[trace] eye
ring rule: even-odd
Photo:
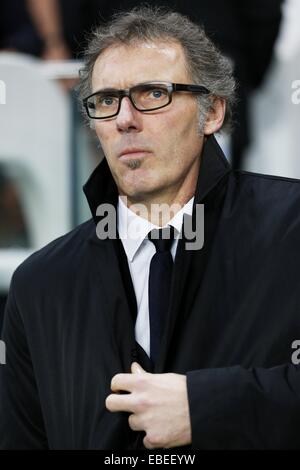
[[[149,93],[150,97],[158,100],[165,97],[167,94],[166,90],[165,90],[161,88],[156,88],[149,91]]]
[[[156,89],[151,92],[153,97],[156,98],[161,98],[162,94],[163,96],[163,91],[160,89]]]
[[[117,103],[118,99],[116,96],[106,95],[100,95],[97,100],[97,104],[104,107],[109,107],[114,105]]]

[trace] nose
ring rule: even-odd
[[[137,132],[141,131],[142,127],[142,120],[141,113],[135,109],[128,97],[124,97],[121,101],[120,110],[116,118],[116,123],[117,127],[120,132]]]

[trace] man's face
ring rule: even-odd
[[[203,141],[203,137],[199,135],[198,114],[198,105],[195,95],[187,93],[174,93],[171,104],[161,109],[144,114],[133,107],[128,97],[123,98],[119,115],[105,120],[95,120],[95,129],[120,193],[128,196],[132,201],[161,200],[176,198],[177,194],[192,196],[197,178]],[[180,44],[160,41],[130,46],[117,46],[109,48],[98,58],[95,64],[92,77],[93,92],[106,88],[126,89],[140,83],[151,81],[163,81],[179,83],[192,83],[187,71],[184,54]]]

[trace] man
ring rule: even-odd
[[[237,105],[235,109],[235,125],[231,134],[231,163],[234,168],[238,169],[242,167],[244,153],[251,140],[251,132],[248,114],[249,97],[253,90],[260,86],[265,76],[270,64],[276,39],[280,28],[282,0],[253,0],[249,2],[242,2],[238,0],[188,0],[152,0],[151,5],[170,7],[187,16],[194,21],[204,26],[206,33],[234,63],[234,74],[239,84]],[[61,18],[67,43],[75,55],[81,55],[83,42],[87,31],[98,25],[100,21],[108,21],[116,11],[127,9],[143,4],[143,0],[65,0],[60,2]],[[30,0],[38,5],[42,2]]]
[[[300,185],[297,181],[231,171],[213,135],[230,122],[231,108],[234,101],[234,85],[230,64],[215,48],[199,27],[180,15],[146,8],[122,14],[106,27],[96,31],[87,51],[81,89],[90,124],[94,127],[105,155],[85,187],[93,218],[32,256],[18,268],[12,279],[2,338],[6,344],[6,365],[1,367],[0,440],[1,448],[141,449],[181,447],[199,449],[295,448],[300,447],[300,373],[293,355],[295,342],[300,335],[299,249],[300,222],[298,214]],[[204,207],[204,245],[201,240]],[[112,215],[111,207],[117,214],[116,228]]]

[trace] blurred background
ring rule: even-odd
[[[77,101],[76,86],[83,51],[91,28],[107,21],[114,12],[145,3],[136,1],[68,0],[1,0],[0,9],[0,327],[9,284],[13,271],[31,253],[91,217],[81,187],[102,157],[101,151],[94,135],[83,122]],[[185,14],[205,27],[206,32],[232,61],[239,86],[234,131],[230,138],[221,136],[219,140],[233,168],[300,179],[300,157],[298,149],[298,137],[300,129],[300,0],[252,0],[248,2],[229,0],[162,1],[148,3],[166,6]]]

